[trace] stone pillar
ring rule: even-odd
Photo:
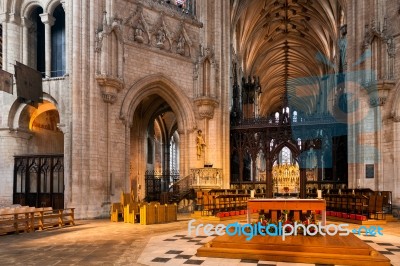
[[[47,13],[42,13],[44,14],[40,14],[41,20],[45,25],[45,74],[46,78],[52,77],[51,76],[51,28],[54,24],[55,22],[55,18],[51,15]]]

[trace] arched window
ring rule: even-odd
[[[66,61],[65,50],[66,52],[65,41],[65,14],[62,5],[60,5],[54,10],[53,17],[55,18],[55,22],[51,29],[51,76],[54,77],[59,77],[65,74]]]
[[[297,139],[297,144],[298,144],[300,151],[302,148],[302,142],[300,138]]]
[[[32,29],[30,32],[28,48],[28,51],[30,51],[28,62],[28,65],[42,73],[44,78],[45,68],[45,28],[40,16],[43,12],[43,9],[40,7],[36,7],[32,12],[30,16],[30,20],[32,23]]]
[[[293,122],[296,123],[297,121],[297,111],[294,111],[293,114]]]
[[[292,154],[291,150],[287,147],[283,147],[280,153],[279,157],[280,161],[279,159],[281,165],[284,164],[291,164],[292,162]]]
[[[275,115],[275,122],[278,123],[279,121],[279,112],[276,112]]]

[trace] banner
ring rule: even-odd
[[[26,103],[36,107],[38,106],[38,103],[42,103],[43,92],[42,87],[42,74],[38,71],[23,64],[16,61],[15,70],[15,74],[17,89],[17,96],[23,99]]]
[[[0,69],[0,91],[3,91],[8,93],[13,94],[13,76],[12,74]]]

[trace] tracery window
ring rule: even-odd
[[[287,147],[283,147],[280,153],[279,159],[280,163],[281,164],[291,164],[292,162],[292,154],[291,150]]]

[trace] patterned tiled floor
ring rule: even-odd
[[[214,266],[232,265],[249,266],[265,266],[269,265],[280,266],[313,266],[319,264],[314,264],[292,263],[254,260],[238,259],[230,259],[199,257],[195,255],[198,248],[213,239],[215,236],[187,236],[187,231],[181,231],[152,237],[137,262],[147,265],[191,265]],[[400,237],[390,235],[372,237],[372,236],[359,235],[360,238],[372,247],[391,260],[392,266],[400,266]]]
[[[40,266],[45,265],[125,265],[141,266],[146,265],[156,266],[167,265],[211,265],[228,266],[243,265],[247,266],[266,265],[276,265],[280,266],[291,265],[303,266],[307,264],[293,264],[278,262],[232,259],[205,258],[195,256],[197,249],[204,243],[209,241],[214,237],[202,236],[196,237],[187,235],[188,222],[191,217],[179,215],[179,222],[143,226],[139,224],[111,223],[109,219],[99,220],[78,220],[76,226],[28,233],[5,235],[0,235],[0,265],[19,265],[23,266],[30,265]],[[400,221],[384,225],[383,236],[372,237],[360,236],[363,240],[389,258],[393,266],[400,266]]]

